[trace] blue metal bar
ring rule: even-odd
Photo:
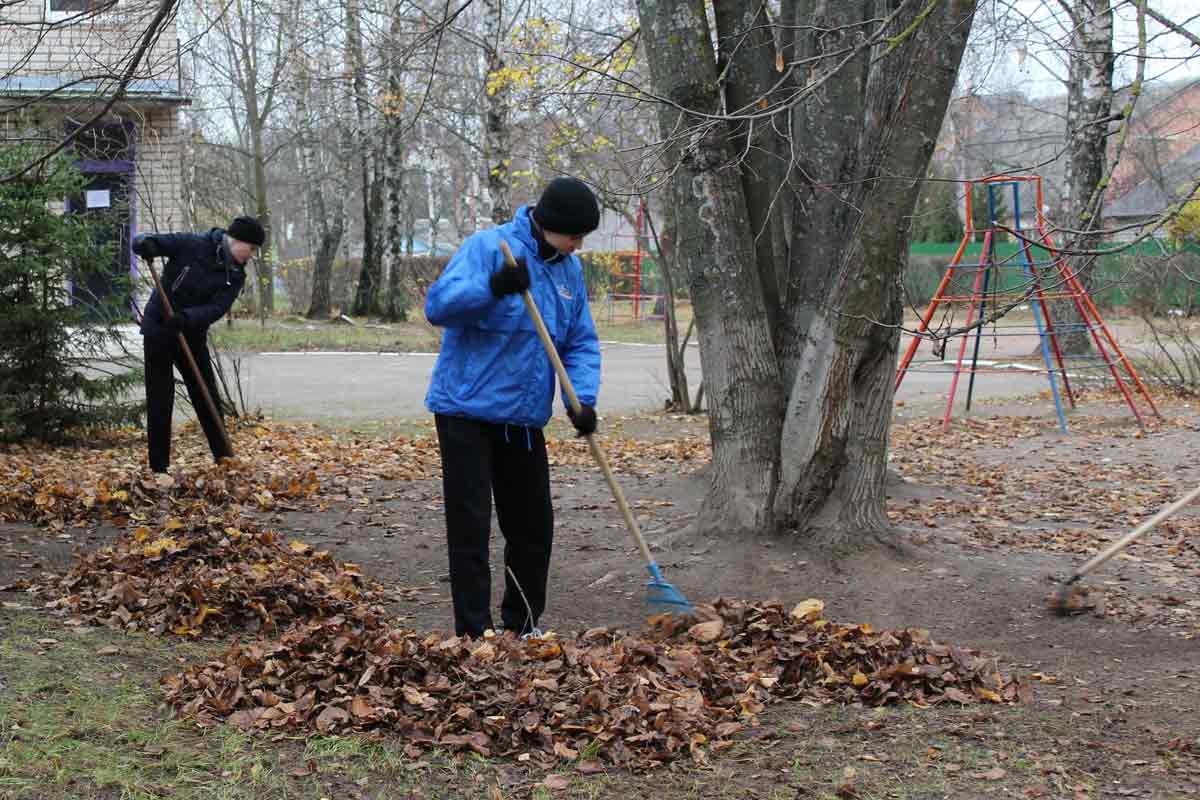
[[[1027,246],[1019,247],[1026,276],[1030,281],[1032,288],[1030,298],[1033,314],[1038,331],[1041,351],[1051,389],[1060,428],[1065,434],[1068,430],[1051,358],[1047,335],[1042,314],[1048,315],[1048,310],[1038,298],[1039,279],[1033,268],[1033,263]],[[1014,225],[1016,231],[1021,232],[1020,188],[1014,183],[1013,188]],[[1047,315],[1045,324],[1050,324]]]
[[[969,412],[972,404],[973,392],[981,343],[982,331],[986,314],[986,298],[989,287],[990,275],[996,262],[995,253],[995,236],[988,239],[988,251],[985,263],[981,293],[979,325],[976,330],[976,334],[968,385],[965,407],[965,411]],[[989,225],[992,229],[996,228],[994,195],[992,189],[992,184],[987,185],[987,202]]]

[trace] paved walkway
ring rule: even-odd
[[[243,357],[241,368],[248,407],[259,408],[273,417],[350,423],[426,416],[423,400],[436,355],[423,353],[264,353]],[[664,347],[657,345],[603,344],[602,381],[599,406],[602,413],[631,413],[661,408],[669,394]],[[1046,387],[1045,379],[1035,374],[978,375],[975,387],[975,402],[1027,395]],[[943,402],[950,383],[949,373],[917,372],[908,374],[897,397],[908,405]],[[690,384],[694,392],[701,379],[697,349],[689,348],[687,363]],[[960,383],[959,398],[965,397],[966,381]]]

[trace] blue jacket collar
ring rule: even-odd
[[[518,209],[511,223],[513,231],[522,242],[546,264],[555,264],[564,260],[565,256],[545,242],[544,238],[540,235],[531,216],[532,206],[526,205]]]

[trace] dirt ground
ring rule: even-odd
[[[786,705],[771,710],[768,723],[740,749],[702,773],[671,771],[669,779],[614,774],[573,787],[569,796],[625,796],[630,790],[673,797],[1200,797],[1200,546],[1197,508],[1184,513],[1182,525],[1165,526],[1086,581],[1108,601],[1096,612],[1064,618],[1048,614],[1044,598],[1086,556],[1054,531],[1105,529],[1097,541],[1115,538],[1169,497],[1200,483],[1200,410],[1178,401],[1164,406],[1168,422],[1140,435],[1124,409],[1108,400],[1090,400],[1074,414],[1072,434],[1059,433],[1044,403],[1035,399],[978,409],[978,429],[956,420],[957,437],[940,438],[926,408],[907,408],[897,425],[916,431],[895,453],[889,499],[907,555],[874,551],[830,565],[794,539],[736,540],[697,536],[688,526],[706,489],[704,464],[671,471],[623,472],[619,478],[667,577],[695,602],[730,596],[749,600],[821,598],[832,620],[928,629],[935,639],[994,652],[1004,668],[1027,676],[1036,689],[1032,703],[1016,708],[921,711],[820,710]],[[387,586],[397,622],[421,630],[446,630],[451,620],[439,481],[384,482],[331,503],[326,510],[261,514],[260,519],[362,568]],[[645,616],[645,573],[606,486],[595,469],[554,465],[552,479],[557,528],[545,628],[566,632],[598,626],[637,627]],[[75,547],[95,547],[115,534],[112,528],[58,535],[21,524],[0,526],[0,586],[40,570],[62,570]],[[649,416],[622,421],[623,434],[649,442],[703,435],[703,421]],[[1146,509],[1073,503],[1122,480],[1145,481]],[[512,796],[537,796],[535,778],[498,765],[482,781]],[[436,780],[419,794],[393,795],[355,788],[360,796],[457,796]],[[498,605],[503,539],[493,535],[494,594]],[[1017,431],[1005,436],[984,435],[988,427],[1008,429],[1016,420]],[[470,790],[459,796],[487,796],[482,785]]]

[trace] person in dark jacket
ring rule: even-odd
[[[143,337],[149,460],[151,470],[166,473],[170,463],[171,427],[175,389],[173,369],[178,367],[215,461],[231,456],[224,444],[219,421],[212,417],[193,374],[183,355],[177,334],[183,334],[215,404],[219,401],[207,344],[207,328],[227,313],[245,283],[245,264],[260,248],[266,235],[261,224],[252,217],[237,217],[226,229],[214,228],[207,233],[142,234],[135,237],[131,249],[144,259],[166,259],[161,278],[174,314],[168,318],[157,289],[153,291],[143,311],[141,330]]]
[[[573,178],[557,178],[546,187],[536,206],[522,207],[510,223],[468,237],[428,293],[424,312],[431,323],[446,328],[425,403],[435,418],[441,456],[450,577],[456,635],[478,637],[492,627],[489,543],[492,497],[505,543],[505,590],[500,610],[504,629],[523,636],[541,636],[537,623],[544,609],[554,527],[544,429],[551,415],[557,378],[519,293],[530,290],[579,398],[582,413],[567,413],[580,435],[595,432],[601,351],[588,303],[582,267],[574,252],[599,224],[599,205],[588,185]],[[506,267],[499,241],[507,241],[519,267]]]

